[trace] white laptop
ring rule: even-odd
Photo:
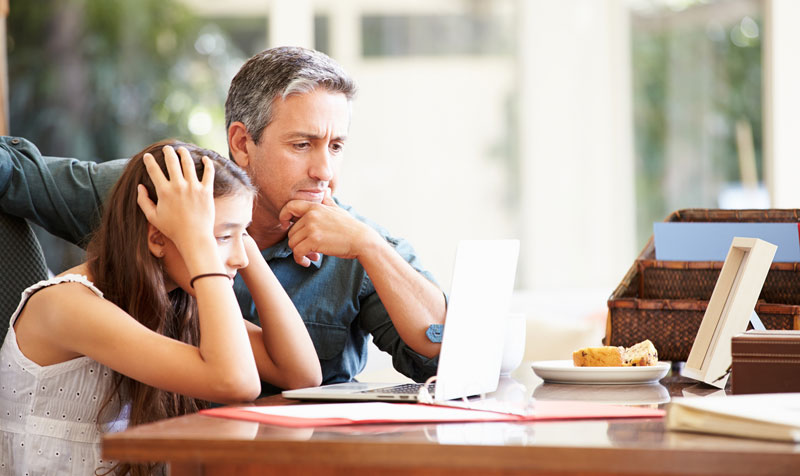
[[[519,249],[519,240],[470,240],[460,242],[457,250],[435,385],[429,391],[435,401],[443,401],[491,392],[497,389],[503,352],[505,330],[514,283]],[[287,398],[307,400],[365,400],[416,401],[422,384],[404,384],[348,382],[317,387],[285,391],[281,394]]]

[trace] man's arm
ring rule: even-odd
[[[417,382],[424,382],[430,377],[436,375],[438,364],[438,357],[429,358],[414,351],[400,336],[392,321],[371,280],[368,276],[362,286],[361,295],[361,307],[359,311],[359,320],[361,328],[373,335],[373,342],[379,349],[392,355],[392,364],[395,369]],[[417,274],[435,285],[435,281],[433,277],[428,271],[424,270],[413,248],[407,241],[390,236],[385,230],[367,221],[376,228],[398,255],[414,269]],[[440,343],[441,333],[440,328],[434,340]],[[439,295],[444,296],[440,291]]]
[[[432,324],[444,324],[446,305],[444,295],[436,285],[408,263],[392,244],[372,227],[350,215],[328,197],[322,204],[300,201],[289,202],[281,212],[280,220],[287,223],[293,218],[297,219],[289,231],[289,243],[299,264],[307,265],[309,255],[318,253],[345,258],[358,259],[368,275],[400,338],[418,354],[430,358],[439,354],[440,344],[431,340],[426,333]]]
[[[35,145],[25,139],[14,137],[0,137],[0,210],[15,216],[23,217],[41,226],[53,234],[84,247],[88,236],[98,222],[102,203],[127,163],[127,159],[98,163],[66,158],[43,157]]]
[[[367,273],[381,301],[385,307],[400,337],[416,352],[426,357],[431,358],[439,354],[441,346],[440,342],[432,342],[426,332],[432,324],[444,324],[446,305],[443,293],[439,288],[407,263],[388,242],[378,235],[378,240],[370,242],[362,251],[358,258]]]

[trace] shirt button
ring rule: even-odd
[[[20,140],[16,138],[15,138],[11,140],[11,144],[14,145],[18,145],[20,142]]]

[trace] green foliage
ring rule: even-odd
[[[46,154],[87,158],[111,159],[131,155],[149,143],[168,137],[176,137],[195,142],[199,140],[188,128],[189,117],[199,106],[208,110],[210,116],[220,123],[229,76],[223,68],[215,67],[210,55],[199,54],[194,46],[203,24],[181,4],[172,0],[39,0],[12,3],[8,24],[10,99],[10,132],[33,141]]]
[[[670,21],[659,22],[653,19],[634,19],[632,37],[635,154],[636,158],[637,240],[642,245],[652,233],[652,223],[664,219],[670,212],[680,208],[717,208],[719,192],[728,184],[739,182],[741,177],[736,139],[736,121],[746,121],[752,129],[757,173],[763,179],[762,150],[761,49],[757,31],[760,21],[747,18],[723,25],[713,22],[679,22],[679,15],[662,11],[663,19],[670,15]],[[741,32],[748,26],[755,29],[756,34],[746,38]]]

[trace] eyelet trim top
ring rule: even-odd
[[[40,282],[26,289],[22,294],[20,304],[9,320],[9,329],[0,351],[0,459],[4,464],[0,468],[0,476],[22,474],[93,474],[97,468],[107,468],[115,463],[101,458],[100,443],[103,432],[124,429],[127,425],[127,410],[116,401],[110,403],[98,423],[98,412],[106,400],[108,391],[113,382],[113,370],[85,356],[52,365],[42,366],[30,360],[20,351],[13,326],[24,305],[31,296],[42,288],[67,282],[82,283],[100,297],[104,295],[84,275],[69,274]]]

